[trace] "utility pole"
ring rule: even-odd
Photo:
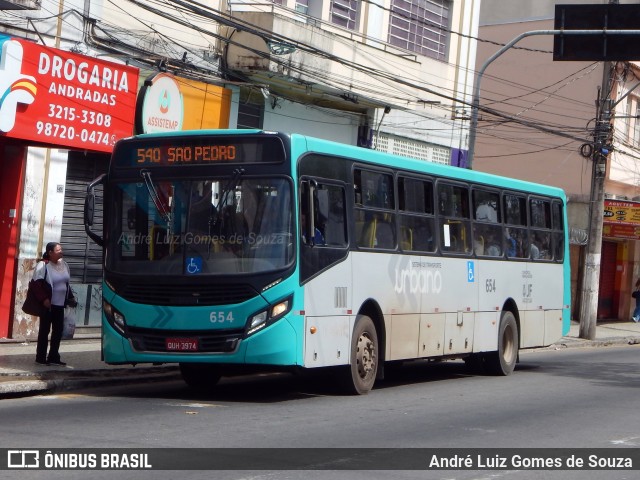
[[[584,268],[580,296],[579,337],[584,339],[595,340],[596,334],[597,312],[599,293],[604,203],[604,184],[606,175],[607,161],[610,150],[610,138],[612,111],[611,91],[612,65],[606,60],[603,64],[602,86],[596,104],[596,124],[594,136],[594,147],[592,157],[592,185],[590,199],[589,233],[587,247],[584,257]],[[609,4],[617,4],[619,0],[610,0]]]
[[[579,338],[594,340],[596,335],[596,322],[599,293],[599,282],[601,259],[603,219],[604,207],[604,187],[609,149],[609,139],[611,124],[611,102],[609,98],[611,87],[610,81],[611,75],[611,66],[609,62],[605,62],[603,76],[603,83],[598,100],[593,154],[592,155],[592,183],[590,203],[589,233],[587,247],[584,257],[584,267],[581,292]]]

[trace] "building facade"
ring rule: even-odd
[[[180,129],[199,128],[255,128],[301,133],[436,162],[465,166],[468,143],[468,119],[473,81],[480,0],[221,0],[209,2],[116,2],[76,0],[43,0],[36,2],[7,0],[0,3],[0,41],[51,48],[61,60],[58,80],[72,76],[70,57],[75,65],[107,62],[112,82],[115,70],[135,72],[136,80],[128,82],[127,91],[137,97],[132,108],[121,109],[107,103],[94,110],[94,122],[100,121],[106,144],[96,146],[71,144],[58,138],[0,132],[0,158],[4,166],[0,178],[1,224],[10,234],[0,238],[0,268],[4,276],[0,297],[0,337],[33,338],[37,333],[37,320],[20,312],[33,267],[48,241],[61,241],[72,272],[72,283],[80,300],[79,325],[98,326],[100,317],[101,250],[87,238],[83,228],[82,207],[87,184],[106,170],[112,144],[120,137],[146,131],[151,124]],[[143,108],[159,84],[166,81],[173,85],[182,103],[182,120],[153,121],[153,111]],[[46,104],[55,106],[52,119],[80,111],[74,95],[62,94]],[[104,123],[107,116],[128,118],[128,131],[117,130]],[[47,111],[39,120],[44,128],[56,129]],[[30,105],[19,106],[18,113],[33,113]],[[96,82],[104,81],[104,75],[97,72]]]
[[[485,114],[480,116],[473,168],[560,187],[567,191],[571,241],[573,318],[579,319],[585,251],[589,234],[594,231],[590,219],[594,172],[593,149],[598,113],[595,105],[613,105],[631,89],[637,88],[635,77],[637,68],[633,62],[595,62],[553,61],[553,38],[550,34],[525,37],[488,66],[481,84],[480,103],[509,114],[514,120],[507,121]],[[628,319],[634,307],[631,292],[640,271],[640,250],[634,222],[629,214],[626,220],[617,222],[626,226],[610,228],[611,219],[605,216],[600,257],[600,272],[597,319]],[[627,202],[621,209],[636,210],[635,200],[639,200],[638,163],[637,116],[638,95],[634,91],[621,100],[607,119],[611,123],[604,184],[605,194],[605,208],[621,207],[612,202]],[[554,30],[555,4],[603,4],[607,1],[512,1],[484,0],[482,4],[476,69],[480,69],[500,47],[526,32]]]

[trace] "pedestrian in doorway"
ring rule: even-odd
[[[640,278],[636,281],[634,293],[633,291],[632,296],[636,301],[636,305],[632,316],[632,320],[635,322],[640,322]]]
[[[67,365],[60,359],[59,348],[63,331],[65,306],[77,306],[76,302],[70,287],[70,271],[68,265],[63,259],[63,249],[59,242],[49,242],[41,259],[36,266],[33,278],[39,286],[37,296],[46,309],[40,317],[35,363],[43,365]],[[49,335],[51,331],[51,337],[49,346]]]

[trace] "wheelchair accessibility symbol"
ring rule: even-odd
[[[202,272],[202,257],[187,257],[186,262],[186,272],[189,274],[197,274]]]
[[[468,282],[473,282],[475,281],[474,262],[468,260],[467,264],[467,268]]]

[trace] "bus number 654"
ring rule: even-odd
[[[496,290],[496,280],[494,279],[487,279],[485,283],[486,291],[488,293],[497,291]]]
[[[233,322],[234,320],[233,312],[226,313],[222,311],[214,311],[210,312],[210,322],[212,323],[216,323]]]

